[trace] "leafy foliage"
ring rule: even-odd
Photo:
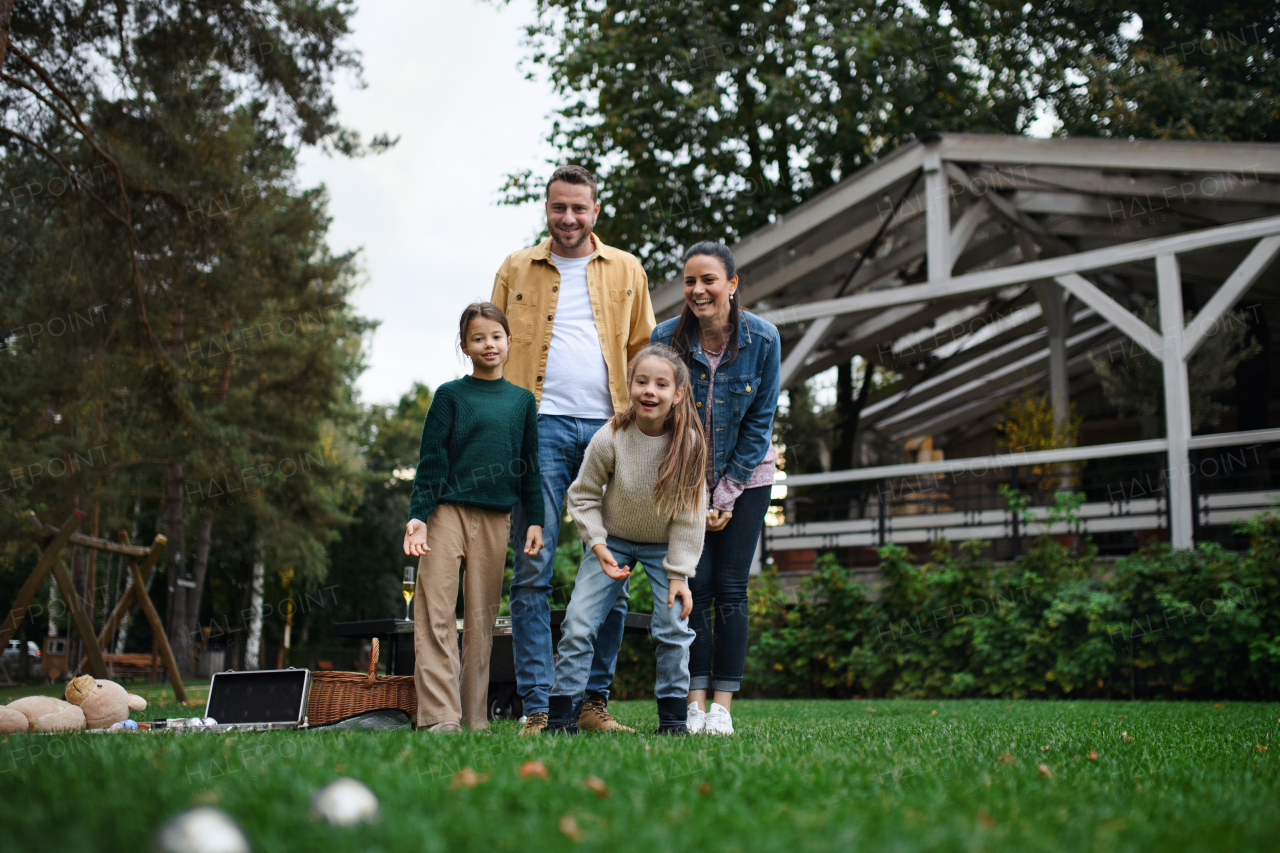
[[[774,574],[752,592],[752,630],[747,675],[760,689],[788,696],[991,697],[1107,698],[1126,697],[1276,699],[1280,694],[1280,648],[1274,627],[1280,614],[1280,517],[1267,513],[1241,526],[1251,537],[1250,551],[1240,556],[1208,543],[1193,551],[1172,551],[1166,546],[1150,547],[1106,567],[1095,564],[1091,547],[1076,555],[1046,535],[1014,563],[997,567],[979,556],[984,543],[940,544],[927,562],[915,563],[903,547],[890,544],[880,551],[884,584],[878,594],[855,580],[827,554],[792,605],[781,594]]]

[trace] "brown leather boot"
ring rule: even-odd
[[[526,716],[518,733],[519,736],[540,735],[546,727],[548,722],[548,713],[544,712],[538,712]]]
[[[579,729],[585,731],[634,733],[635,730],[616,721],[607,710],[607,700],[604,696],[593,695],[584,702],[578,720]]]

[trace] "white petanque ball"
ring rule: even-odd
[[[178,815],[162,826],[154,839],[153,849],[159,853],[249,853],[251,848],[247,839],[237,823],[221,810],[209,807],[199,807]]]
[[[208,726],[215,726],[218,724],[216,719],[211,717],[205,717],[203,720],[203,725]]]
[[[351,778],[339,778],[315,793],[311,802],[311,814],[313,819],[323,819],[334,826],[346,826],[378,820],[379,814],[379,803],[375,794],[363,783]]]
[[[124,726],[122,722],[116,722],[110,726],[110,730],[123,730]]]
[[[205,725],[203,718],[199,717],[193,717],[186,721],[186,725],[192,727],[197,727]]]

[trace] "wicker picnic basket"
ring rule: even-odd
[[[379,655],[379,640],[373,638],[368,673],[319,671],[312,673],[308,710],[308,721],[311,726],[324,725],[371,711],[390,708],[405,711],[416,724],[417,700],[413,676],[382,676],[375,674]]]

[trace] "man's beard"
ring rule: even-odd
[[[574,250],[581,246],[585,240],[589,239],[592,233],[594,223],[588,226],[583,226],[581,235],[577,241],[571,244],[564,242],[556,228],[548,221],[548,228],[553,240],[556,245],[568,250]]]

